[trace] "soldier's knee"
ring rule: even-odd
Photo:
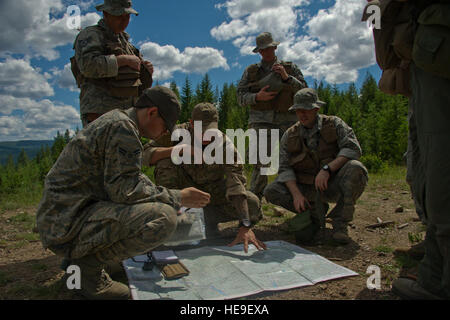
[[[148,237],[150,241],[157,241],[164,240],[168,238],[172,235],[175,230],[177,226],[177,210],[174,208],[166,204],[158,203],[155,205],[153,202],[149,207],[149,211],[152,215],[152,220],[148,221],[146,224],[147,227],[143,233],[143,237],[146,238]]]

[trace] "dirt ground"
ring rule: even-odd
[[[340,300],[363,299],[399,299],[390,292],[391,282],[401,274],[413,274],[417,265],[416,261],[403,256],[394,256],[393,252],[395,248],[409,246],[424,239],[424,227],[417,218],[407,185],[404,181],[404,169],[399,168],[397,174],[371,176],[368,187],[357,204],[354,220],[348,231],[354,242],[344,246],[339,246],[329,240],[331,225],[327,223],[327,233],[328,237],[322,245],[304,247],[358,273],[359,276],[325,282],[309,287],[274,293],[257,299],[292,300],[327,299]],[[83,299],[79,295],[66,289],[63,278],[64,272],[59,268],[62,259],[42,247],[38,234],[34,233],[36,207],[0,212],[0,299]],[[287,219],[293,215],[286,211],[275,213],[272,204],[264,204],[265,217],[256,227],[257,237],[261,240],[283,240],[295,243],[294,237],[287,232]],[[366,283],[369,276],[366,272],[370,265],[380,266],[381,272],[381,290],[369,290]],[[237,230],[237,223],[220,224],[220,229],[224,235],[234,235]],[[392,225],[382,228],[369,229],[365,227],[377,223],[377,217],[384,221],[394,221]],[[121,281],[126,282],[126,278],[122,277]]]

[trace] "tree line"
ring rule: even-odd
[[[327,104],[321,109],[321,113],[328,115],[335,115],[343,119],[348,125],[352,127],[361,145],[363,152],[362,162],[373,172],[380,170],[387,164],[404,164],[403,158],[407,145],[407,124],[408,100],[401,96],[389,96],[380,91],[374,78],[368,74],[359,91],[353,83],[345,90],[339,90],[336,85],[333,86],[315,82],[312,86],[318,91],[319,98]],[[195,89],[187,76],[180,91],[175,82],[170,83],[170,87],[177,95],[181,105],[180,123],[188,121],[194,106],[201,102],[209,102],[215,104],[219,113],[219,129],[223,131],[240,128],[247,131],[248,123],[249,107],[240,107],[237,101],[237,83],[225,83],[221,90],[214,88],[210,77],[206,74]],[[42,147],[34,159],[29,159],[24,149],[20,154],[16,164],[11,155],[5,165],[0,165],[0,199],[7,195],[36,189],[38,194],[42,190],[44,178],[65,146],[71,139],[68,129],[63,135],[58,132],[51,147]]]

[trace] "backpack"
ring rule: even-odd
[[[418,19],[418,26],[414,42],[412,57],[416,66],[434,75],[450,79],[450,4],[438,3],[429,6],[422,11]]]
[[[401,94],[405,96],[410,96],[411,92],[409,81],[409,66],[412,60],[412,52],[414,41],[414,21],[412,12],[415,8],[413,4],[407,1],[395,0],[382,0],[378,1],[372,1],[367,4],[364,10],[362,21],[367,21],[369,17],[367,11],[370,6],[375,5],[380,8],[381,16],[381,29],[373,29],[377,63],[383,71],[379,84],[380,90],[388,94]]]

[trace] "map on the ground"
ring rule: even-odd
[[[243,244],[232,247],[223,246],[209,247],[203,247],[175,252],[179,259],[190,271],[189,275],[176,280],[165,280],[156,266],[152,270],[146,271],[142,269],[144,262],[148,259],[146,255],[134,257],[123,262],[130,286],[133,299],[140,300],[171,299],[180,300],[220,300],[238,298],[252,295],[267,291],[277,291],[313,285],[317,283],[333,279],[359,275],[344,267],[338,265],[314,253],[292,244],[282,241],[267,241],[268,250],[258,251],[253,245],[249,245],[249,249],[247,255],[243,250]]]

